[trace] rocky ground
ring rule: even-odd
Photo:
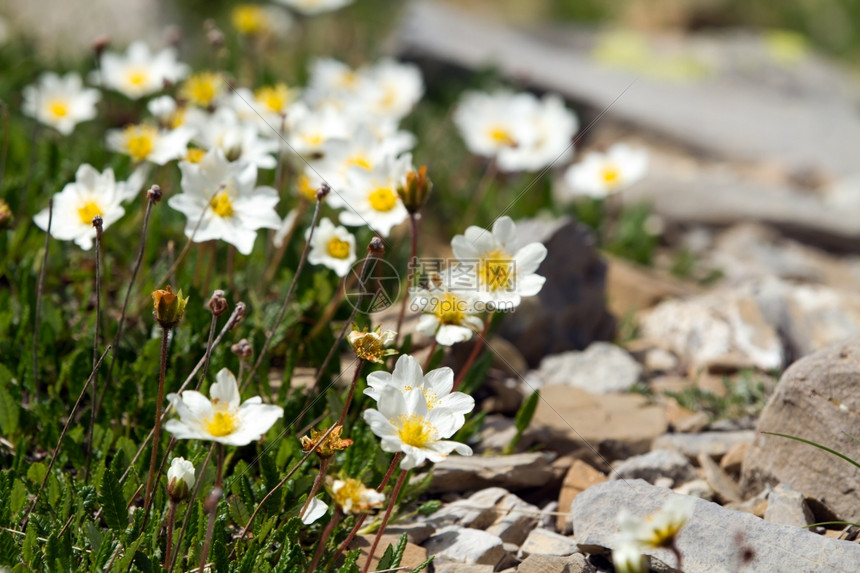
[[[491,345],[498,356],[478,399],[488,418],[475,456],[438,463],[431,489],[445,503],[435,514],[402,520],[389,533],[408,533],[407,567],[433,555],[436,572],[610,572],[618,509],[625,507],[643,517],[677,494],[697,497],[694,515],[678,539],[687,572],[856,571],[860,556],[857,527],[816,522],[860,521],[859,470],[837,456],[762,431],[795,434],[858,458],[857,438],[851,435],[860,415],[860,298],[857,294],[860,258],[852,254],[860,242],[860,190],[855,151],[860,132],[855,100],[858,88],[843,73],[809,53],[789,68],[754,35],[738,33],[660,41],[651,46],[665,63],[679,53],[694,58],[705,72],[679,80],[631,65],[599,61],[593,49],[602,41],[594,31],[514,30],[434,1],[415,4],[395,44],[400,54],[438,66],[474,68],[494,64],[503,74],[533,88],[556,90],[595,115],[635,79],[635,90],[617,102],[584,141],[585,148],[625,138],[650,148],[652,161],[650,176],[623,196],[623,202],[649,201],[662,226],[661,250],[653,267],[645,268],[598,252],[589,233],[571,219],[520,222],[527,240],[542,240],[550,253],[540,272],[548,277],[546,288],[507,320]],[[514,455],[499,455],[515,433],[513,414],[535,388],[543,398]],[[665,549],[650,554],[652,571],[673,571],[674,556]],[[683,279],[670,272],[681,251],[692,261]],[[546,65],[526,67],[526,57]]]

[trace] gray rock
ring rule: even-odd
[[[409,542],[418,545],[422,543],[434,533],[435,527],[426,521],[422,520],[409,523],[401,523],[389,524],[386,528],[386,534],[394,536],[399,538],[402,534],[406,533]]]
[[[520,548],[519,557],[522,559],[534,554],[547,555],[568,556],[577,552],[578,548],[573,538],[562,535],[553,531],[538,528],[531,531],[525,541]]]
[[[433,569],[435,573],[492,573],[495,569],[493,565],[468,564],[453,560],[437,557],[433,562]]]
[[[453,501],[427,517],[426,521],[438,528],[447,525],[453,524],[478,529],[484,529],[498,519],[498,513],[495,508],[496,503],[509,493],[504,488],[494,487],[481,490],[472,494],[469,498]]]
[[[534,452],[505,456],[472,457],[452,456],[433,466],[432,472],[434,476],[429,488],[429,492],[459,492],[496,486],[511,490],[541,486],[554,477],[553,470],[550,464],[554,457],[552,453],[540,452]]]
[[[537,526],[544,529],[555,530],[556,526],[557,516],[559,509],[559,501],[550,501],[541,510],[540,517],[539,515]]]
[[[856,427],[860,408],[860,394],[857,390],[860,379],[860,339],[854,338],[813,354],[796,362],[783,375],[762,413],[757,428],[758,432],[773,432],[791,435],[813,441],[849,455],[857,451],[857,444],[847,432]],[[857,522],[860,518],[860,498],[856,484],[860,483],[860,470],[838,458],[814,447],[785,438],[758,433],[743,460],[741,486],[747,494],[755,493],[766,486],[784,483],[807,496],[822,502],[844,520]]]
[[[695,479],[674,488],[675,493],[697,497],[709,501],[713,501],[715,493],[709,484],[707,480],[701,479]]]
[[[538,296],[525,298],[514,313],[507,314],[499,329],[499,334],[516,346],[531,367],[536,367],[545,356],[569,350],[583,349],[596,340],[611,340],[614,334],[615,322],[606,307],[605,295],[606,283],[606,264],[595,247],[593,237],[586,228],[568,218],[551,220],[531,219],[517,222],[519,246],[538,241],[547,246],[547,257],[536,272],[547,279]]]
[[[428,554],[458,562],[468,564],[488,565],[494,567],[499,563],[506,554],[501,541],[498,537],[480,530],[451,525],[443,528],[438,531],[423,544]]]
[[[730,358],[740,363],[766,370],[782,367],[784,357],[782,343],[773,326],[767,321],[754,296],[748,292],[726,289],[681,300],[669,300],[661,303],[651,311],[645,314],[640,323],[643,335],[649,339],[660,340],[676,354],[683,357],[697,368],[702,368],[712,361]]]
[[[740,503],[743,499],[740,488],[737,483],[728,476],[712,458],[708,453],[700,453],[698,459],[706,480],[716,494],[718,499],[723,503]]]
[[[625,350],[613,344],[605,342],[593,342],[585,351],[571,351],[546,357],[542,361],[538,370],[528,374],[526,379],[530,387],[538,388],[548,385],[571,386],[586,390],[593,394],[600,394],[626,391],[638,382],[642,369],[641,365]]]
[[[533,554],[528,557],[521,563],[517,569],[517,573],[596,573],[598,570],[588,563],[584,555],[580,553],[574,553],[573,555],[565,556],[560,556]]]
[[[707,501],[696,499],[692,516],[675,540],[683,558],[685,572],[732,573],[739,571],[754,571],[758,573],[806,572],[855,572],[860,558],[860,544],[831,539],[794,527],[766,522],[750,514],[729,510]],[[617,513],[623,507],[640,517],[656,513],[670,498],[678,495],[668,490],[655,487],[641,480],[628,480],[628,482],[612,481],[596,485],[575,498],[571,508],[575,530],[575,539],[581,548],[613,548],[617,541]],[[674,564],[674,558],[668,550],[659,549],[647,553],[665,563]]]
[[[767,500],[767,508],[763,518],[768,522],[804,527],[816,521],[805,501],[803,495],[785,484],[778,484],[769,494]]]
[[[494,509],[497,513],[497,519],[493,524],[486,528],[487,532],[498,536],[504,543],[522,544],[537,522],[540,512],[538,507],[524,501],[513,494],[507,494],[496,504]]]
[[[696,460],[701,453],[716,458],[720,458],[738,444],[751,444],[757,434],[753,431],[730,431],[728,432],[710,432],[665,434],[655,439],[652,448],[676,451],[683,454],[692,460]]]
[[[635,456],[616,464],[610,475],[610,480],[619,480],[642,479],[652,484],[660,478],[668,478],[675,484],[679,485],[697,478],[698,476],[695,470],[684,455],[672,450],[655,450],[646,454]]]

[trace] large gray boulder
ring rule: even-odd
[[[769,523],[751,514],[731,510],[695,497],[693,514],[677,537],[677,545],[683,557],[683,572],[688,573],[734,573],[741,571],[761,573],[856,572],[860,561],[860,544],[828,538],[794,526]],[[622,507],[643,518],[658,511],[671,498],[680,495],[641,480],[607,481],[593,486],[576,497],[571,506],[575,540],[581,549],[592,552],[616,547],[618,527],[615,517]],[[669,550],[660,549],[646,554],[672,566],[676,560]]]
[[[821,444],[855,459],[860,459],[860,447],[851,435],[859,435],[860,405],[860,339],[854,338],[809,355],[793,364],[783,375],[760,417],[757,428],[759,432],[774,432],[792,435]],[[860,470],[843,460],[809,445],[785,438],[759,433],[745,456],[742,468],[742,486],[746,492],[753,493],[769,485],[784,483],[803,493],[822,502],[842,519],[857,522],[860,518],[860,498],[857,488],[860,483]]]

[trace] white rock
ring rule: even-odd
[[[643,479],[655,485],[657,480],[661,478],[669,478],[672,482],[669,487],[696,479],[698,476],[693,467],[684,455],[672,450],[658,449],[642,455],[634,456],[615,465],[610,475],[611,480],[622,479]]]
[[[503,542],[521,545],[537,522],[539,515],[539,508],[522,500],[514,494],[507,494],[495,506],[498,517],[495,523],[487,527],[486,531],[499,537]]]
[[[538,528],[531,531],[520,549],[518,557],[523,559],[533,554],[567,556],[577,552],[578,548],[572,537],[565,536],[549,530]]]
[[[570,351],[559,354],[548,356],[541,361],[540,368],[527,376],[527,381],[536,387],[547,385],[573,386],[595,394],[626,391],[638,381],[642,371],[641,365],[625,350],[613,344],[605,342],[594,342],[584,351]]]
[[[480,530],[451,525],[440,529],[423,544],[429,555],[433,555],[462,563],[496,566],[506,554],[502,540],[496,536]]]
[[[767,496],[767,508],[763,517],[768,522],[804,527],[815,522],[813,514],[807,505],[802,494],[786,484],[778,484]]]

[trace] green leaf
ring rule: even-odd
[[[442,508],[442,502],[438,500],[431,500],[422,504],[418,509],[417,512],[423,516],[428,516]]]
[[[845,455],[818,443],[791,435],[772,432],[761,432],[766,434],[790,439],[810,445],[834,455],[846,461],[860,469],[860,463],[852,459]]]
[[[527,429],[536,411],[540,398],[539,391],[535,391],[527,398],[516,414],[515,425],[518,431],[521,432]]]
[[[20,406],[18,401],[13,399],[4,386],[0,386],[0,429],[5,437],[13,436],[17,431],[19,426]]]
[[[102,481],[99,499],[103,509],[103,514],[108,527],[116,531],[124,531],[129,525],[126,509],[126,502],[123,495],[121,486],[118,480],[119,476],[114,474],[113,468],[106,468]]]
[[[25,485],[21,480],[16,478],[13,483],[10,506],[11,516],[17,516],[23,508],[27,498],[27,491]]]
[[[378,570],[385,570],[399,567],[404,554],[407,542],[407,534],[403,533],[396,546],[388,545],[376,568]]]
[[[430,563],[432,563],[435,557],[436,556],[431,556],[426,560],[416,567],[417,568],[412,569],[410,573],[419,573],[423,570],[429,567]]]

